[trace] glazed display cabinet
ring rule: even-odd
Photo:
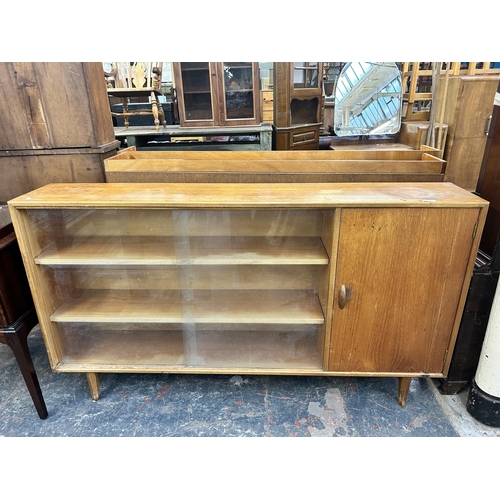
[[[240,184],[66,184],[48,185],[8,202],[27,273],[52,369],[59,372],[86,372],[93,400],[100,397],[99,372],[135,372],[221,374],[384,376],[399,378],[399,403],[404,406],[412,376],[444,377],[447,372],[488,203],[477,196],[448,183]]]
[[[258,63],[246,62],[176,62],[172,64],[174,83],[178,100],[180,127],[213,127],[257,125],[261,122],[259,76]]]
[[[280,62],[273,65],[274,72],[273,103],[275,136],[274,149],[279,150],[289,150],[318,149],[320,129],[322,125],[323,95],[323,62]]]

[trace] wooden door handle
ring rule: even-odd
[[[338,304],[340,309],[343,309],[350,299],[352,295],[352,287],[347,287],[343,284],[342,284],[339,291],[338,298]]]

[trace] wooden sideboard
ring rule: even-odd
[[[51,366],[57,372],[86,372],[93,400],[100,398],[99,377],[100,372],[154,372],[159,373],[374,376],[399,378],[398,402],[404,407],[412,377],[446,376],[489,202],[449,183],[356,183],[334,184],[306,183],[172,184],[50,184],[8,202],[27,272]]]

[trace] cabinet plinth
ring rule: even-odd
[[[408,378],[420,376],[443,377],[447,372],[488,202],[449,183],[263,184],[199,184],[51,184],[8,202],[21,249],[50,362],[54,371],[87,372],[93,399],[99,398],[98,372],[160,372],[368,376],[391,376],[400,378],[399,403],[405,405]]]

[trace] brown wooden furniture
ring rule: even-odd
[[[125,128],[128,128],[129,122],[128,117],[136,115],[153,115],[156,130],[159,130],[160,124],[160,119],[163,126],[167,125],[163,109],[158,100],[159,96],[162,96],[161,87],[163,62],[112,62],[112,72],[107,74],[107,91],[109,96],[119,98],[123,107],[122,112],[111,112],[111,116],[122,117],[124,121]],[[137,109],[129,109],[129,100],[135,98],[139,98],[144,97],[149,98],[151,105],[151,110]]]
[[[448,162],[444,179],[472,192],[476,189],[487,138],[488,123],[493,111],[495,93],[499,82],[499,75],[486,75],[482,76],[457,76],[449,77],[444,113],[444,121],[448,126],[448,133],[443,158]],[[445,84],[440,84],[436,101],[437,110],[440,106],[440,102],[444,97]]]
[[[134,146],[143,151],[148,150],[237,150],[271,150],[272,144],[272,125],[265,123],[254,126],[236,127],[181,127],[177,125],[171,125],[157,131],[152,127],[131,127],[127,128],[119,127],[115,128],[115,136],[126,140],[127,146]],[[193,141],[176,143],[177,138],[181,140],[187,137],[204,139],[202,144]]]
[[[273,99],[274,150],[298,150],[319,149],[319,136],[322,123],[323,91],[323,62],[278,62],[273,64],[274,74]]]
[[[298,375],[383,376],[400,378],[398,400],[404,406],[412,377],[446,377],[488,202],[449,183],[249,184],[63,184],[46,186],[8,202],[29,279],[51,365],[56,372],[86,372],[93,400],[100,397],[98,372],[146,372]]]
[[[401,123],[401,127],[398,139],[399,143],[408,145],[414,149],[420,149],[426,142],[430,121],[425,121],[414,120],[410,121],[404,121]],[[448,124],[442,124],[442,125],[435,123],[434,127],[435,129],[435,137],[439,134],[441,135],[440,148],[434,152],[434,155],[440,158],[443,158],[443,154],[446,143],[448,128]]]
[[[433,98],[431,91],[432,81],[432,62],[403,62],[401,67],[403,88],[404,89],[403,98],[406,103],[406,107],[403,114],[405,120],[418,120],[429,121],[431,105]],[[448,72],[449,76],[499,75],[500,68],[492,67],[492,63],[488,62],[444,62],[439,73],[443,76]]]
[[[101,147],[91,148],[75,148],[36,150],[0,151],[0,196],[0,201],[4,202],[38,187],[48,183],[65,182],[105,182],[103,163],[104,160],[117,154],[120,142],[116,140]]]
[[[0,343],[6,344],[12,349],[40,419],[47,419],[48,413],[28,346],[27,339],[33,328],[39,323],[35,310],[19,248],[10,217],[7,205],[0,205]]]
[[[304,182],[308,183],[325,182],[438,182],[443,180],[446,163],[432,154],[436,151],[429,147],[422,150],[384,150],[260,151],[182,151],[177,152],[163,151],[138,151],[131,147],[104,161],[106,182]]]
[[[104,178],[102,161],[105,156],[116,154],[120,142],[115,139],[104,78],[102,63],[5,62],[0,64],[0,144],[0,203],[50,182],[103,182]]]
[[[493,111],[492,120],[476,192],[490,203],[469,289],[463,315],[458,333],[456,345],[448,374],[446,378],[440,381],[440,390],[446,394],[456,394],[472,381],[476,373],[500,272],[500,115],[500,106],[495,105]]]
[[[180,127],[218,127],[256,125],[261,123],[259,77],[258,63],[248,62],[173,62],[172,67],[174,84],[178,102],[180,122]]]

